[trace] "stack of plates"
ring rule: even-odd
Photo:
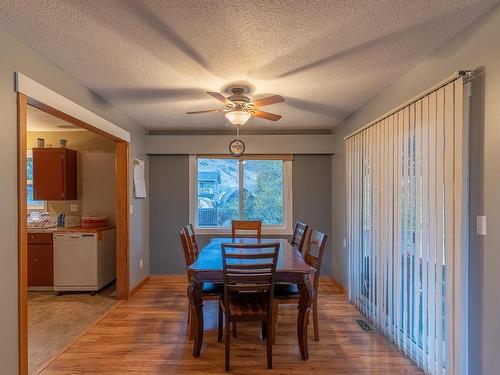
[[[81,227],[102,227],[107,226],[107,218],[104,216],[92,216],[86,215],[88,216],[82,216],[81,221]]]

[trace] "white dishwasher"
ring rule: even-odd
[[[115,271],[116,255],[115,245],[116,241],[115,229],[109,229],[94,233],[82,232],[56,232],[53,236],[54,258],[54,292],[73,291],[88,291],[95,292],[111,282],[115,279]]]

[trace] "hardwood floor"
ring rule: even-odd
[[[79,374],[107,374],[111,375],[126,374],[209,374],[224,373],[224,345],[217,342],[217,306],[215,301],[205,302],[205,335],[202,352],[199,358],[192,357],[192,342],[188,340],[186,333],[187,305],[185,277],[161,277],[155,276],[130,299],[117,306],[43,371],[42,375]],[[422,372],[399,352],[397,348],[376,332],[363,332],[353,320],[361,316],[355,308],[347,303],[341,289],[329,279],[322,279],[320,283],[320,304],[319,315],[321,342],[312,341],[312,326],[309,331],[309,344],[310,360],[301,361],[296,336],[296,306],[280,305],[276,343],[273,347],[273,370],[266,369],[265,343],[260,340],[260,324],[239,323],[238,328],[238,338],[232,339],[231,352],[231,373],[244,374],[313,374],[422,374]]]

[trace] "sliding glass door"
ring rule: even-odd
[[[372,320],[375,326],[394,341],[404,352],[430,374],[456,374],[460,364],[457,351],[462,323],[456,320],[460,315],[461,294],[459,290],[464,250],[467,246],[462,235],[463,229],[467,227],[465,186],[466,182],[466,133],[463,104],[463,81],[457,79],[425,95],[360,132],[346,139],[347,215],[349,254],[349,299]]]

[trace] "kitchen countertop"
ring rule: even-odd
[[[106,226],[102,227],[98,227],[94,228],[86,227],[68,227],[62,228],[58,227],[44,228],[27,228],[28,233],[62,233],[60,232],[67,233],[75,232],[84,233],[96,233],[107,230],[115,228],[115,226]]]

